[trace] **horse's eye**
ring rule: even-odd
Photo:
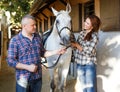
[[[72,20],[70,20],[71,26],[72,24]]]
[[[59,20],[56,20],[56,24],[60,23],[59,22]]]

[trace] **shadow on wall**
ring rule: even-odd
[[[97,48],[97,58],[98,62],[97,69],[97,92],[120,92],[120,72],[119,74],[120,68],[120,39],[119,41],[120,37],[120,32],[104,32],[100,31],[99,34],[99,42]]]

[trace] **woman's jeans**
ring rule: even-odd
[[[28,84],[27,88],[25,88],[21,86],[16,82],[16,92],[41,92],[42,83],[42,79],[41,78],[36,80],[30,81],[29,80]]]
[[[77,64],[77,76],[80,82],[80,84],[83,85],[79,87],[82,87],[83,92],[96,92],[96,65],[92,62],[88,63],[90,64],[83,65]]]

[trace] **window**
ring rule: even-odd
[[[95,14],[94,4],[94,0],[92,0],[84,4],[84,18],[86,18],[86,16],[90,15]]]

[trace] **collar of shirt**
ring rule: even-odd
[[[20,38],[28,38],[29,40],[29,38],[24,36],[21,31],[19,34]],[[33,33],[32,36],[33,39],[35,37],[35,33]]]

